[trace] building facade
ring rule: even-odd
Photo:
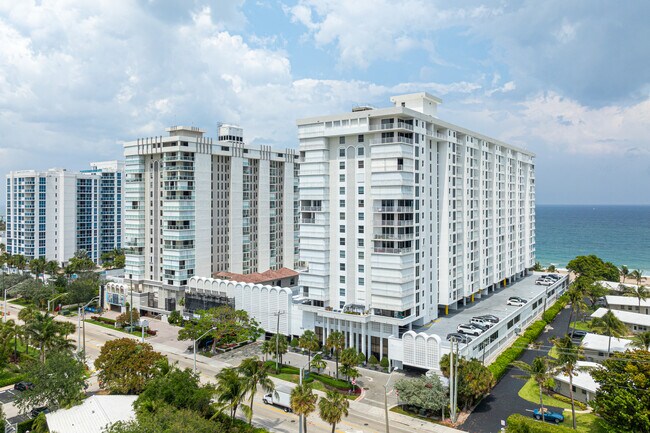
[[[532,153],[439,119],[436,111],[440,100],[425,93],[392,97],[393,107],[381,109],[358,107],[347,113],[298,120],[300,147],[300,260],[303,267],[300,279],[304,321],[312,326],[323,340],[332,329],[345,332],[348,345],[383,356],[387,355],[389,336],[400,337],[415,326],[422,326],[453,309],[479,299],[484,294],[525,275],[535,262],[535,179]]]
[[[28,170],[11,172],[6,176],[7,210],[7,251],[11,254],[23,254],[28,260],[41,257],[64,264],[78,251],[85,250],[93,261],[98,263],[103,252],[122,248],[122,222],[123,218],[122,193],[124,170],[124,163],[117,161],[91,163],[92,169],[80,172],[73,172],[62,169],[51,169],[43,172]]]
[[[217,141],[204,136],[205,131],[192,127],[173,127],[167,129],[168,135],[135,140],[124,144],[126,161],[126,244],[127,248],[125,276],[138,292],[151,294],[147,308],[168,311],[175,309],[179,293],[193,275],[209,277],[216,272],[225,271],[245,274],[295,266],[298,245],[297,154],[292,150],[277,152],[269,146],[253,147],[244,145],[242,128],[220,124]]]

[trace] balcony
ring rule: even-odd
[[[413,226],[414,224],[414,220],[381,220],[376,224],[379,226]]]
[[[169,154],[165,154],[163,157],[163,161],[165,162],[180,161],[194,161],[194,156],[192,155],[187,155]]]
[[[398,213],[406,213],[413,212],[414,208],[411,206],[392,206],[384,207],[378,206],[380,207],[375,207],[372,209],[376,212]]]
[[[414,250],[413,249],[412,247],[396,248],[390,248],[374,247],[372,252],[379,254],[403,254],[410,253]]]
[[[413,139],[405,137],[397,136],[399,137],[391,137],[379,138],[371,139],[370,142],[371,145],[376,144],[389,144],[398,143],[413,144]]]
[[[302,218],[301,223],[304,224],[315,224],[315,218]]]
[[[322,206],[301,206],[301,211],[314,212],[322,212]]]
[[[379,234],[373,235],[373,239],[380,240],[413,240],[414,238],[414,233],[408,233],[404,234]]]

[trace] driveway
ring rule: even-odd
[[[466,431],[474,433],[497,433],[502,429],[501,420],[505,421],[510,414],[517,413],[527,416],[532,416],[531,411],[537,406],[519,397],[518,393],[524,384],[524,380],[513,377],[520,373],[510,368],[488,397],[484,398],[460,428]],[[546,330],[535,340],[545,346],[551,345],[548,339],[558,336],[562,336],[566,333],[570,312],[570,308],[564,308]],[[548,349],[525,350],[519,359],[530,364],[536,356],[543,356]],[[549,407],[552,411],[563,412],[561,408]]]

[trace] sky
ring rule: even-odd
[[[389,106],[391,95],[424,91],[444,99],[438,111],[439,118],[536,152],[537,200],[539,204],[650,204],[650,1],[549,0],[539,1],[333,0],[246,1],[242,0],[0,0],[0,177],[12,170],[62,167],[72,170],[85,169],[90,162],[122,158],[122,142],[163,134],[170,125],[199,126],[215,138],[218,121],[242,125],[248,144],[269,144],[280,149],[298,147],[296,118],[349,111],[355,105]]]

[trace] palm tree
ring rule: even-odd
[[[650,351],[650,331],[645,331],[634,336],[632,340],[632,346],[646,351]]]
[[[584,292],[577,287],[574,287],[567,292],[568,299],[571,305],[571,311],[568,324],[567,331],[568,332],[571,326],[573,316],[576,315],[576,319],[578,318],[579,314],[587,309],[587,307],[584,301]],[[576,324],[574,320],[574,332]]]
[[[47,263],[46,259],[42,257],[37,257],[39,258],[32,259],[29,263],[29,267],[30,271],[34,274],[34,278],[38,281],[40,281],[39,275],[43,273],[44,273]]]
[[[320,374],[320,371],[326,368],[326,363],[323,359],[321,354],[316,354],[311,361],[310,366],[310,367],[316,369]]]
[[[292,390],[290,398],[290,403],[292,411],[298,415],[303,415],[303,429],[304,433],[307,433],[307,418],[316,408],[316,402],[318,398],[313,392],[311,384],[304,383],[297,386]]]
[[[548,379],[552,377],[549,361],[546,357],[536,357],[531,364],[528,364],[523,361],[515,361],[511,363],[512,366],[520,370],[524,373],[525,378],[532,378],[537,384],[539,388],[540,406],[540,413],[544,414],[543,397],[543,385]]]
[[[230,415],[231,421],[235,419],[237,410],[240,404],[243,402],[246,391],[243,381],[236,369],[232,368],[225,368],[216,375],[217,383],[215,390],[216,400],[221,407],[228,407],[230,411]]]
[[[627,334],[629,331],[626,325],[619,319],[616,316],[610,309],[600,318],[594,318],[592,321],[592,330],[597,333],[606,335],[609,337],[608,346],[608,357],[610,354],[611,342],[611,338],[614,337],[618,338]]]
[[[625,295],[630,296],[636,297],[638,299],[638,303],[639,313],[641,313],[641,301],[644,301],[650,297],[650,291],[647,286],[637,285],[638,286],[627,287],[625,291]]]
[[[349,402],[345,396],[333,390],[328,390],[325,397],[321,398],[318,403],[319,410],[319,414],[322,420],[332,425],[332,433],[335,433],[336,426],[344,417],[348,416]]]
[[[249,425],[252,425],[253,409],[253,401],[259,385],[265,392],[270,392],[274,390],[275,386],[269,375],[269,371],[271,367],[256,357],[252,357],[243,360],[238,369],[242,377],[241,378],[245,391],[250,394],[249,401],[249,406],[244,406],[246,414],[248,418]]]
[[[48,261],[45,266],[45,272],[49,274],[52,278],[55,278],[57,273],[59,272],[60,267],[57,261],[53,260],[52,261]]]
[[[264,356],[265,362],[268,358],[268,355],[273,354],[275,350],[271,340],[265,340],[261,345],[261,351]]]
[[[339,369],[338,365],[339,361],[339,356],[341,351],[345,346],[345,338],[344,334],[338,331],[332,331],[328,336],[326,342],[326,346],[328,350],[333,350],[334,352],[336,363],[336,378],[339,379]]]
[[[9,256],[9,265],[21,271],[22,271],[26,268],[27,264],[27,262],[25,256],[18,254],[14,255]]]
[[[643,272],[641,270],[637,269],[635,270],[634,270],[630,273],[630,277],[637,281],[637,285],[640,285],[641,280],[643,276]]]
[[[623,279],[623,283],[625,283],[626,279],[628,276],[630,272],[627,266],[623,264],[619,270],[619,273]]]
[[[71,346],[65,337],[74,332],[75,328],[74,324],[63,322],[56,322],[53,316],[47,312],[44,314],[36,312],[28,323],[26,322],[25,327],[30,339],[38,345],[40,352],[41,362],[45,362],[46,351],[55,348],[68,348]]]
[[[569,388],[571,403],[573,425],[573,429],[577,430],[575,411],[575,405],[573,393],[573,378],[576,374],[578,370],[578,361],[581,357],[582,350],[581,346],[574,344],[571,338],[567,334],[564,337],[551,340],[557,349],[558,353],[557,367],[556,371],[563,374],[567,375],[569,379]]]
[[[308,371],[310,371],[311,357],[311,352],[318,350],[320,343],[318,338],[316,334],[310,330],[306,330],[299,340],[299,347],[303,349],[308,351]]]

